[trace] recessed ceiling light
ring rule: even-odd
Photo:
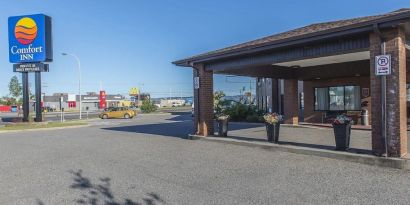
[[[356,77],[359,77],[361,75],[359,74],[355,74]]]
[[[321,79],[318,77],[314,79],[319,80]]]

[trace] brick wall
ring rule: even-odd
[[[299,110],[298,99],[298,80],[294,79],[288,79],[284,80],[284,118],[285,116],[284,122],[287,124],[292,124],[297,125],[298,123],[298,114]]]
[[[208,136],[213,135],[214,130],[213,127],[213,73],[205,70],[203,64],[199,64],[194,66],[195,70],[194,73],[194,78],[195,76],[199,77],[199,89],[196,90],[194,94],[196,104],[195,107],[195,120],[194,120],[197,125],[197,132],[196,134],[204,136]]]
[[[405,40],[405,34],[403,28],[397,27],[382,32],[386,42],[386,54],[391,54],[392,60],[392,74],[387,76],[386,93],[387,105],[386,103],[387,123],[387,128],[388,150],[389,156],[396,157],[401,157],[407,155],[407,116],[406,93],[406,51],[404,46]],[[381,82],[380,77],[375,76],[375,56],[381,54],[381,41],[378,35],[373,32],[370,36],[370,55],[371,62],[370,69],[371,73],[372,105],[373,114],[372,121],[372,148],[374,153],[379,155],[384,153],[384,139],[382,138],[381,121]]]

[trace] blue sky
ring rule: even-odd
[[[59,92],[78,93],[78,74],[75,60],[67,56],[60,56],[62,52],[74,53],[81,59],[83,72],[83,91],[98,91],[101,80],[104,89],[109,93],[126,94],[132,86],[142,86],[143,91],[151,92],[154,97],[168,96],[170,91],[177,96],[192,96],[192,69],[173,66],[172,61],[196,54],[251,40],[313,23],[384,13],[405,7],[410,7],[410,0],[346,0],[342,1],[304,0],[284,0],[280,1],[268,0],[253,1],[249,0],[121,0],[112,1],[92,0],[2,0],[0,10],[0,66],[2,71],[0,75],[0,97],[8,94],[8,84],[10,77],[16,74],[12,72],[12,66],[8,61],[8,51],[7,20],[8,16],[43,13],[53,18],[54,61],[50,66],[50,72],[43,75],[44,92],[48,94]],[[249,90],[249,78],[227,78],[224,76],[216,76],[214,90],[223,90],[229,94],[238,94],[243,85]]]

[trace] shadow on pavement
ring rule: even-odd
[[[70,188],[82,191],[81,198],[75,201],[79,204],[84,204],[95,205],[99,204],[112,205],[148,205],[165,204],[164,200],[162,200],[158,194],[152,192],[146,194],[146,196],[142,199],[144,203],[140,203],[127,198],[123,200],[120,200],[115,197],[111,189],[111,179],[108,177],[99,178],[99,183],[94,183],[88,178],[83,175],[82,170],[74,171],[69,171],[73,176],[74,181]]]
[[[193,125],[190,121],[186,121],[184,122],[180,122],[164,123],[156,124],[136,125],[126,126],[114,127],[102,128],[102,129],[114,131],[130,132],[157,135],[172,137],[185,137],[193,132]]]
[[[181,115],[176,115],[166,120],[170,122],[152,124],[132,125],[116,127],[112,127],[102,128],[102,129],[114,131],[130,132],[148,134],[166,136],[171,137],[175,137],[186,138],[188,135],[193,133],[193,119],[190,114],[186,114],[182,115],[179,113]],[[246,129],[259,127],[264,126],[263,124],[251,123],[229,123],[229,129],[230,131]],[[215,122],[214,126],[214,130],[217,131],[217,125]]]
[[[22,117],[2,117],[1,119],[0,117],[0,122],[9,123],[13,123],[22,122]]]
[[[147,193],[141,199],[142,202],[138,202],[128,198],[122,199],[118,199],[114,194],[111,188],[111,180],[109,177],[105,177],[99,178],[98,182],[94,183],[91,179],[84,176],[81,169],[77,171],[70,170],[69,173],[72,174],[73,183],[69,187],[72,189],[81,191],[81,197],[77,199],[73,199],[76,204],[89,205],[157,205],[166,204],[166,202],[157,194],[153,192]],[[37,205],[45,205],[45,203],[39,199],[35,200]]]
[[[254,123],[238,122],[232,122],[228,124],[229,128],[229,131],[233,131],[247,129],[262,127],[264,127],[266,126],[262,123]],[[217,125],[218,124],[214,123],[214,129],[217,130]]]
[[[188,113],[182,113],[178,112],[180,113],[171,113],[172,118],[166,119],[169,121],[177,121],[181,122],[188,121],[192,122],[193,121],[193,117]]]

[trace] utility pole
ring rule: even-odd
[[[81,77],[82,79],[81,70],[81,64],[80,60],[76,55],[67,53],[62,53],[63,56],[72,56],[76,60],[78,65],[79,79],[78,83],[79,87],[78,86],[79,98],[79,112],[80,110],[79,117],[80,121],[82,118],[82,104],[81,87]]]

